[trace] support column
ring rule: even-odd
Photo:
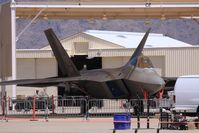
[[[16,7],[14,7],[15,3],[15,2],[16,1],[12,0],[11,7],[11,30],[12,34],[11,32],[12,36],[12,80],[15,80],[16,78]],[[15,98],[16,96],[16,85],[12,85],[12,97]]]
[[[0,98],[1,102],[0,100],[1,103],[0,103],[2,106],[1,110],[2,108],[2,114],[4,118],[3,119],[7,118],[6,117],[6,88],[3,84],[3,86],[1,86],[1,92],[0,96],[1,100]],[[6,81],[5,80],[4,76],[1,77],[2,81]]]

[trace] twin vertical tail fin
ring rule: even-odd
[[[62,76],[66,76],[71,77],[76,76],[80,76],[80,74],[79,72],[70,58],[63,47],[55,34],[52,29],[48,29],[44,31],[47,38],[54,54],[57,61],[59,65],[60,71],[61,69]],[[136,66],[138,58],[141,54],[144,46],[148,37],[149,33],[151,29],[150,27],[147,32],[145,34],[140,43],[133,54],[130,59],[125,66]]]
[[[141,54],[147,39],[150,32],[151,28],[149,28],[142,39],[140,43],[131,57],[125,66],[133,66],[131,65],[136,66],[138,58]]]
[[[60,76],[71,77],[76,76],[80,76],[80,74],[76,67],[70,58],[60,42],[55,34],[52,29],[48,29],[44,31],[49,43],[51,47],[55,57],[57,61],[62,75]]]

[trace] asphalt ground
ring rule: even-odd
[[[3,120],[0,121],[0,133],[113,133],[113,119],[111,118],[91,118],[87,120],[83,118],[72,118],[48,119],[48,121],[47,121],[43,118],[41,119],[37,119],[37,121],[32,121],[28,118],[24,119],[17,119],[12,118],[7,120],[9,121]],[[158,123],[158,119],[150,119],[150,128],[152,129],[146,129],[147,122],[146,119],[141,119],[140,125],[141,129],[137,130],[137,133],[157,133]],[[189,130],[160,130],[159,133],[199,133],[199,129],[191,129]],[[134,119],[131,119],[131,129],[125,130],[116,130],[116,133],[135,133],[135,128],[137,127],[137,123],[136,118],[132,118]]]

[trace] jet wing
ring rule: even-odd
[[[77,76],[79,77],[65,77],[67,78],[63,77],[64,78],[60,77],[45,78],[41,79],[22,79],[18,80],[4,81],[0,82],[1,87],[3,85],[15,85],[20,86],[35,87],[39,87],[54,86],[58,86],[58,85],[63,83],[66,82],[82,81],[85,80],[80,77],[82,76]]]

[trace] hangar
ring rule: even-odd
[[[109,68],[119,67],[126,63],[126,62],[130,57],[134,50],[137,46],[144,34],[144,33],[125,32],[111,31],[87,30],[89,31],[82,32],[61,40],[64,47],[72,59],[79,70],[86,69]],[[199,74],[199,59],[199,48],[175,39],[165,36],[161,34],[157,34],[151,33],[146,43],[145,48],[143,52],[145,56],[149,56],[154,66],[159,74],[164,77],[176,77],[181,75],[192,74]],[[50,76],[54,76],[59,75],[59,71],[57,63],[51,50],[49,46],[47,46],[41,49],[17,49],[17,79],[30,78],[42,78]],[[30,89],[26,87],[17,87],[17,95],[33,95],[36,89],[43,90],[40,88],[36,88]],[[63,89],[55,87],[48,87],[47,90],[48,94],[56,96],[58,95],[62,95]],[[8,96],[12,96],[11,88],[7,90]]]
[[[194,18],[198,16],[198,1],[192,0],[188,2],[185,0],[177,0],[173,1],[167,0],[160,1],[152,0],[148,1],[144,0],[137,0],[132,2],[131,0],[123,1],[96,1],[88,2],[87,0],[63,2],[64,1],[54,2],[56,1],[34,2],[28,2],[18,1],[12,0],[11,5],[11,14],[12,22],[11,20],[12,38],[12,79],[16,79],[16,59],[15,55],[16,41],[19,36],[31,25],[31,23],[27,25],[21,33],[16,37],[16,17],[25,18],[33,18],[31,22],[37,18],[50,18],[67,18],[65,19],[76,18],[100,19],[104,18],[113,19],[119,18],[121,19],[128,18],[126,19],[149,18],[159,18],[163,20],[167,18]],[[183,47],[182,49],[178,47],[173,48],[167,47],[162,52],[160,47],[157,53],[158,48],[154,48],[152,47],[144,52],[152,58],[155,56],[159,56],[161,55],[164,59],[163,64],[165,63],[165,69],[160,69],[160,73],[165,76],[179,75],[183,73],[190,73],[198,72],[197,68],[192,69],[190,66],[197,66],[198,64],[196,59],[190,60],[188,58],[197,57],[197,48],[187,48]],[[41,73],[48,69],[46,69],[46,65],[42,70],[36,63],[40,62],[45,65],[44,60],[40,61],[40,59],[49,59],[49,58],[53,60],[53,56],[50,50],[41,50],[27,50],[23,51],[19,50],[17,51],[17,71],[18,78],[25,76],[19,72],[19,68],[26,70],[27,69],[32,69],[29,65],[21,67],[18,64],[20,64],[18,60],[22,58],[27,59],[34,59],[34,62],[30,66],[34,65],[34,70],[35,72],[32,77],[47,76]],[[111,50],[107,48],[101,49],[88,49],[88,58],[92,58],[96,55],[101,57],[103,67],[105,57],[114,58],[115,59],[120,57],[122,61],[131,54],[133,50],[133,48],[124,47],[124,49],[119,48],[115,48]],[[186,63],[182,64],[176,60],[178,56]],[[171,67],[167,68],[169,63],[167,61],[174,60],[172,59],[176,59],[172,63]],[[14,85],[12,87],[13,89],[12,96],[16,95],[15,91],[16,89]],[[71,55],[75,56],[72,49],[67,51],[70,52],[71,50]],[[184,55],[185,52],[192,54],[191,56]],[[46,75],[54,75],[53,71],[51,72],[47,71],[50,73]],[[25,75],[30,78],[32,73],[30,70],[30,75]],[[20,57],[20,55],[24,55],[25,57]],[[191,69],[191,72],[190,72],[186,69]],[[178,68],[182,66],[182,70]],[[57,71],[54,73],[58,73],[57,69],[54,69]],[[16,91],[20,92],[20,88]],[[183,54],[181,57],[179,54]],[[56,65],[54,67],[58,68]],[[10,90],[8,93],[12,92]],[[173,68],[177,68],[176,70]]]

